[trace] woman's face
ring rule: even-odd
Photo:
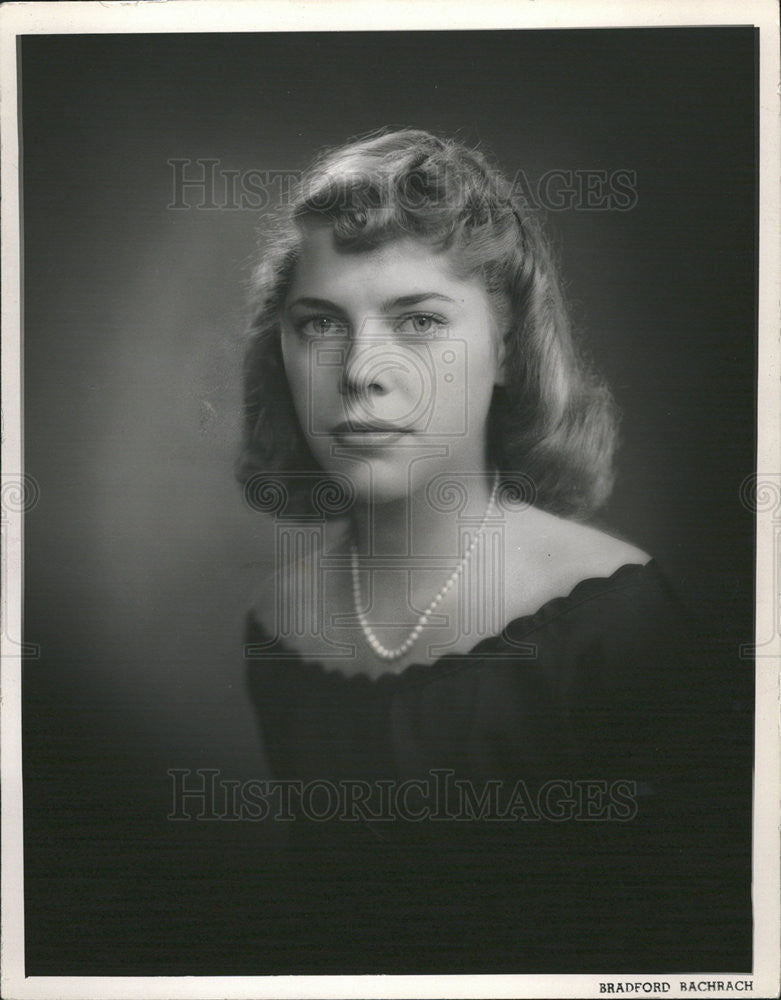
[[[485,288],[479,279],[458,277],[448,257],[411,238],[401,238],[373,251],[352,253],[337,249],[329,226],[309,227],[281,315],[283,361],[297,414],[312,452],[325,470],[349,476],[360,496],[386,501],[411,494],[439,473],[466,474],[485,471],[486,422],[494,386],[500,379],[501,343]]]

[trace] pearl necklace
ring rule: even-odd
[[[494,508],[499,480],[498,472],[495,477],[492,489],[482,522],[469,547],[456,568],[424,612],[406,639],[398,646],[392,649],[388,649],[380,643],[361,610],[362,600],[358,564],[358,555],[354,543],[351,548],[352,582],[355,613],[359,620],[367,643],[378,657],[387,661],[393,661],[402,657],[419,638],[430,617],[464,571],[485,529],[491,512]]]

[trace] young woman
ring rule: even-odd
[[[275,778],[299,783],[287,819],[291,836],[284,902],[296,927],[290,971],[401,972],[638,971],[641,965],[689,968],[695,945],[708,965],[711,938],[693,917],[692,899],[711,907],[716,891],[692,861],[700,845],[692,816],[704,817],[696,721],[703,711],[696,670],[685,657],[685,618],[659,567],[646,552],[587,523],[612,490],[616,418],[609,394],[575,346],[553,260],[536,221],[514,198],[511,185],[480,153],[419,130],[384,131],[322,155],[308,172],[266,246],[254,285],[257,307],[245,362],[246,424],[240,474],[251,503],[275,516],[276,573],[260,592],[247,621],[248,679]]]

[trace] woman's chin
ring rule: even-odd
[[[382,504],[402,500],[408,497],[415,488],[413,472],[414,466],[410,468],[409,463],[375,461],[371,462],[358,461],[354,462],[330,462],[326,474],[331,473],[348,482],[356,502],[365,504],[369,503]]]
[[[387,482],[381,478],[364,491],[358,492],[358,502],[371,503],[379,505],[407,500],[410,495],[409,483],[405,480],[393,482]]]
[[[384,504],[404,500],[410,496],[410,483],[407,475],[396,473],[396,475],[384,474],[375,474],[371,475],[364,473],[351,476],[357,502],[362,503]]]

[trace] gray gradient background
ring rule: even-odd
[[[231,475],[240,416],[240,347],[246,315],[245,286],[261,220],[256,211],[171,211],[171,158],[217,157],[224,169],[299,170],[317,148],[383,125],[416,125],[482,143],[510,174],[521,168],[532,180],[550,169],[636,170],[639,200],[633,211],[551,212],[547,225],[560,253],[573,314],[624,413],[618,487],[601,520],[654,555],[738,672],[751,670],[736,649],[753,637],[753,515],[740,503],[739,486],[755,464],[755,37],[750,29],[306,35],[28,37],[23,40],[21,81],[24,207],[24,467],[40,484],[40,501],[25,526],[25,640],[40,644],[40,656],[25,665],[25,769],[28,834],[28,956],[40,972],[96,961],[95,971],[177,971],[160,952],[101,960],[83,942],[105,916],[118,878],[129,892],[139,875],[117,831],[142,805],[156,813],[149,826],[180,857],[175,837],[189,838],[193,857],[205,833],[166,828],[170,767],[221,767],[227,774],[260,776],[264,770],[243,685],[242,626],[256,565],[267,560],[268,524],[246,508]]]

